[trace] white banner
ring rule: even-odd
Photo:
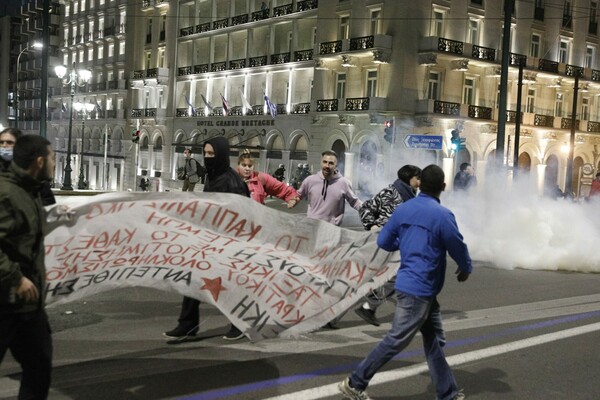
[[[233,323],[253,340],[278,336],[290,337],[319,328],[349,308],[371,289],[378,287],[394,275],[399,263],[399,255],[378,249],[375,234],[339,228],[331,224],[272,209],[239,195],[208,193],[173,192],[169,193],[120,193],[67,199],[74,212],[69,221],[59,221],[45,239],[47,274],[47,303],[62,303],[116,288],[141,286],[177,292],[214,305]]]

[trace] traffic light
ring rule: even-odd
[[[466,138],[464,138],[460,137],[460,134],[458,130],[455,129],[451,131],[451,149],[455,151],[461,150],[466,148]]]
[[[384,129],[385,135],[384,133],[384,138],[387,142],[392,143],[393,143],[394,139],[394,131],[393,122],[392,120],[388,120],[384,122],[385,129],[384,127]]]

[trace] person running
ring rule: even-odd
[[[414,198],[420,185],[421,168],[413,165],[405,165],[397,171],[397,179],[390,185],[382,190],[371,199],[365,201],[359,211],[360,218],[363,225],[366,230],[380,230],[390,218],[394,210],[402,203]],[[392,297],[395,292],[395,276],[389,280],[380,288],[375,291],[369,293],[366,297],[366,301],[362,306],[355,309],[355,313],[367,322],[378,327],[380,323],[376,316],[376,309],[386,300]]]
[[[250,197],[250,193],[246,184],[235,170],[230,167],[230,147],[226,138],[220,136],[207,140],[204,144],[203,148],[205,165],[207,172],[207,176],[203,192],[233,193],[248,197]],[[198,331],[200,317],[199,312],[200,301],[186,296],[183,300],[180,315],[178,319],[178,325],[173,329],[162,334],[169,339],[183,340],[196,335]],[[229,330],[223,338],[227,340],[236,340],[240,339],[245,335],[238,328],[231,324]]]
[[[459,400],[465,398],[458,386],[445,357],[439,337],[444,335],[441,320],[440,308],[437,298],[443,287],[446,270],[446,252],[450,255],[458,265],[456,272],[458,282],[467,281],[473,269],[467,246],[464,242],[452,212],[440,204],[440,196],[445,187],[443,170],[435,164],[422,169],[420,193],[416,198],[397,208],[379,234],[376,242],[381,249],[391,252],[399,250],[401,259],[396,281],[396,308],[392,326],[385,337],[358,366],[351,374],[338,385],[339,390],[345,398],[356,400],[366,400],[370,399],[366,389],[370,381],[380,368],[410,344],[415,335],[420,332],[432,382],[435,388],[437,400]]]

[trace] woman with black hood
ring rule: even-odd
[[[204,192],[234,193],[248,197],[250,197],[250,193],[246,184],[235,170],[230,167],[230,149],[228,141],[225,137],[216,137],[205,141],[203,149],[205,166],[207,171]],[[172,330],[163,333],[164,337],[181,340],[197,334],[199,325],[199,309],[200,301],[188,297],[184,297],[177,327]],[[223,338],[227,340],[236,340],[241,339],[244,335],[238,328],[231,324],[230,329]]]
[[[365,201],[359,211],[360,218],[363,225],[366,230],[380,230],[383,225],[387,222],[398,205],[415,197],[420,184],[421,168],[413,165],[405,165],[399,169],[397,173],[398,179],[394,181],[391,185],[383,189],[371,199]],[[378,307],[388,298],[394,295],[395,291],[395,276],[375,292],[370,292],[366,297],[366,302],[355,311],[361,318],[372,325],[379,326],[380,324],[376,317],[375,313]]]

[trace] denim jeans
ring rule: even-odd
[[[437,400],[451,400],[458,394],[458,387],[450,368],[446,361],[442,348],[445,341],[441,320],[440,308],[435,296],[429,297],[414,296],[397,291],[397,304],[391,329],[384,338],[359,365],[350,377],[350,386],[360,390],[365,390],[372,378],[379,369],[410,344],[417,332],[421,332],[423,339],[423,344],[431,378],[436,390]]]

